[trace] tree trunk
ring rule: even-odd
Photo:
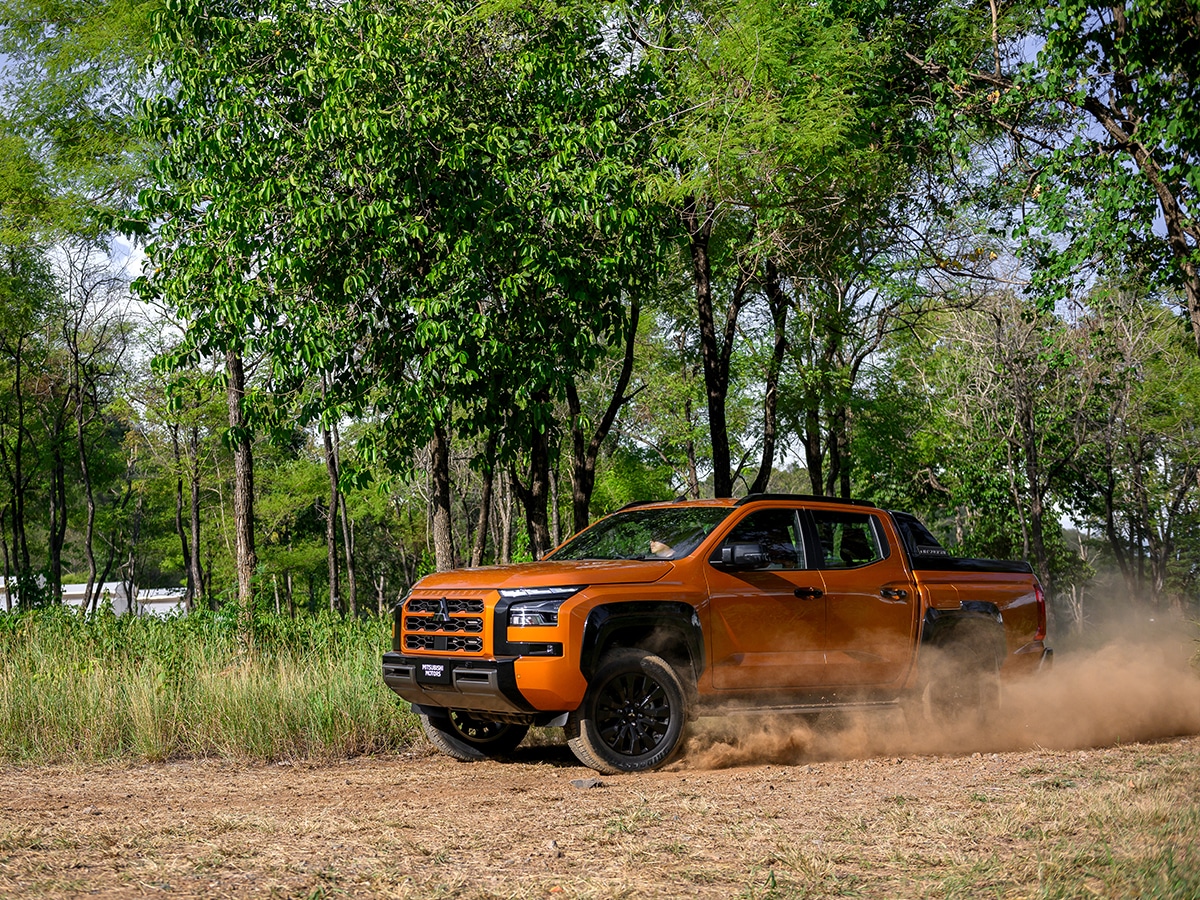
[[[14,512],[13,522],[14,540],[14,553],[20,560],[19,578],[31,572],[31,562],[27,538],[25,507],[25,482],[23,449],[25,437],[25,413],[24,396],[22,380],[23,340],[17,339],[14,360],[14,397],[16,409],[16,438],[13,451],[13,468]],[[26,601],[22,600],[21,605],[26,605]]]
[[[1029,493],[1029,527],[1031,547],[1034,558],[1038,577],[1048,595],[1053,593],[1048,554],[1045,546],[1043,529],[1045,513],[1043,492],[1041,488],[1041,475],[1036,432],[1032,402],[1022,403],[1021,420],[1024,446],[1025,468],[1025,476]]]
[[[688,432],[684,445],[687,470],[688,496],[692,499],[700,499],[700,488],[695,441],[692,436],[693,410],[691,397],[684,400],[684,417]]]
[[[826,495],[825,483],[822,446],[823,442],[820,424],[819,415],[816,410],[808,409],[805,415],[805,432],[803,441],[807,471],[812,491],[815,495]]]
[[[194,600],[200,600],[207,596],[207,591],[203,576],[201,561],[201,525],[199,439],[199,428],[193,425],[190,435],[190,510],[191,554],[187,561],[190,573],[189,578],[194,587]]]
[[[254,586],[253,581],[257,566],[254,535],[254,497],[252,440],[244,409],[246,387],[242,356],[237,351],[229,350],[226,354],[228,379],[227,396],[231,443],[234,454],[234,508],[239,607],[243,640],[248,647],[253,647]]]
[[[346,573],[349,596],[349,609],[351,616],[357,616],[357,587],[355,557],[354,522],[349,516],[344,493],[339,491],[339,507],[341,520]],[[331,427],[333,442],[333,456],[340,483],[340,436],[336,422]]]
[[[183,507],[183,477],[182,458],[177,425],[173,424],[170,427],[173,454],[176,470],[175,499],[175,524],[177,535],[181,543],[182,556],[186,571],[186,584],[184,602],[186,611],[190,612],[195,594],[195,586],[192,575],[191,560],[192,556],[187,533],[184,526]],[[89,581],[89,594],[91,589]]]
[[[96,506],[86,446],[85,431],[88,423],[85,419],[81,385],[77,375],[76,414],[77,440],[81,479],[85,487],[86,515],[84,542],[85,555],[88,566],[88,577],[83,600],[84,608],[90,607],[93,589],[96,589],[97,564],[94,549]],[[172,428],[172,438],[175,445],[177,464],[178,460],[177,432]]]
[[[572,488],[573,532],[577,533],[588,526],[590,517],[590,499],[594,490],[596,465],[601,446],[611,431],[620,410],[634,395],[626,392],[633,370],[636,338],[640,315],[640,299],[632,298],[621,368],[608,405],[594,433],[585,441],[582,425],[582,411],[577,389],[573,381],[568,384],[567,395],[571,420],[572,454],[571,482]]]
[[[500,532],[498,544],[499,550],[499,561],[503,566],[511,563],[513,529],[513,501],[512,476],[502,474],[501,481],[502,489],[498,504],[497,513]]]
[[[12,596],[11,565],[9,547],[6,535],[6,513],[0,513],[0,548],[3,552],[4,573],[2,586],[5,593],[5,612],[12,612]]]
[[[483,468],[481,473],[482,481],[480,505],[470,560],[470,566],[475,567],[482,565],[489,528],[490,509],[492,504],[495,469],[493,462],[497,440],[495,432],[489,434],[485,447]]]
[[[549,446],[547,430],[533,427],[530,441],[529,482],[528,487],[518,478],[514,469],[512,473],[513,487],[525,513],[531,554],[535,561],[551,549],[548,522],[549,476]]]
[[[323,441],[327,474],[330,486],[330,497],[326,520],[326,536],[327,564],[329,584],[329,611],[336,613],[342,610],[340,594],[340,583],[337,540],[336,534],[340,502],[339,478],[330,428],[322,426],[321,430]]]
[[[712,232],[714,207],[711,201],[703,201],[693,197],[685,201],[682,217],[689,239],[709,416],[713,472],[714,495],[719,498],[732,496],[731,458],[726,413],[726,399],[728,388],[728,357],[720,343],[716,332],[709,247]]]
[[[851,499],[851,463],[849,449],[849,430],[848,411],[843,405],[830,413],[829,432],[826,439],[826,447],[828,454],[828,464],[824,492],[825,496],[836,496],[842,499]]]
[[[751,494],[767,492],[773,468],[777,437],[777,388],[787,344],[786,325],[789,304],[780,284],[779,272],[771,259],[765,262],[765,290],[773,323],[773,343],[772,354],[767,374],[763,407],[763,440],[762,457],[758,473],[749,490]]]
[[[556,464],[551,464],[548,469],[549,487],[550,538],[549,548],[557,547],[562,540],[559,510],[558,471]]]
[[[1127,600],[1134,601],[1137,595],[1136,580],[1125,539],[1118,531],[1116,517],[1116,484],[1115,475],[1110,468],[1101,494],[1104,504],[1104,531],[1110,549],[1121,573],[1127,592]]]
[[[61,427],[53,438],[54,442],[52,479],[51,522],[49,538],[50,564],[49,590],[51,602],[57,604],[62,602],[62,553],[65,543],[67,527],[67,506],[65,468],[61,444],[62,432],[66,429]]]
[[[450,466],[450,443],[445,427],[441,422],[434,426],[434,435],[431,447],[433,526],[435,564],[438,571],[447,571],[455,567],[452,521]]]
[[[340,500],[342,515],[343,539],[349,596],[349,612],[352,617],[356,617],[358,612],[356,578],[354,520],[349,518],[346,507],[344,494]]]

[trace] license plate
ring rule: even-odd
[[[451,683],[451,668],[449,663],[443,662],[423,662],[418,665],[417,672],[417,680],[423,683],[447,685]]]

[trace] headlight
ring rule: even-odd
[[[499,592],[502,598],[512,600],[508,613],[508,626],[515,627],[557,626],[558,622],[558,611],[562,604],[581,590],[583,586],[562,587],[503,589]]]

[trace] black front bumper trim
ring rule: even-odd
[[[529,714],[537,712],[521,694],[517,686],[513,658],[483,660],[436,656],[406,656],[398,651],[383,654],[383,678],[388,687],[405,700],[420,706],[472,711],[512,714]],[[441,666],[445,674],[437,683],[422,681],[422,667]]]

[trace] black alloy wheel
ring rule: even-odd
[[[569,746],[582,763],[606,774],[642,771],[658,768],[668,762],[680,748],[688,714],[687,695],[679,673],[660,657],[641,649],[619,649],[606,654],[593,677],[582,705],[569,719],[566,728]]]
[[[528,731],[528,725],[486,719],[486,715],[457,710],[438,710],[418,713],[423,729],[427,737],[436,748],[455,759],[468,762],[507,756],[521,743]]]
[[[671,710],[663,685],[643,672],[625,672],[609,680],[596,697],[595,722],[601,740],[613,751],[624,756],[638,756],[652,751],[658,747],[666,735],[671,722]]]

